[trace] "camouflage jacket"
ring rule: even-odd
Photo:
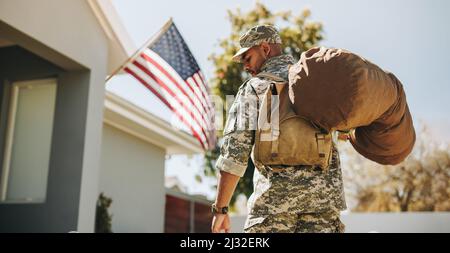
[[[248,201],[249,215],[264,215],[280,213],[313,213],[334,210],[338,211],[346,209],[343,187],[342,174],[340,166],[339,155],[335,146],[329,171],[325,173],[321,169],[310,166],[302,166],[284,167],[282,171],[275,172],[269,167],[254,161],[253,156],[253,148],[258,110],[258,104],[253,101],[261,98],[269,85],[269,81],[258,77],[253,77],[240,87],[236,97],[229,111],[224,130],[223,144],[216,165],[216,169],[220,170],[242,177],[246,170],[249,157],[253,159],[255,170],[253,179],[254,191]],[[293,58],[287,54],[268,59],[262,66],[261,71],[271,73],[288,80],[288,65],[293,63]],[[242,113],[238,113],[244,102],[247,108]]]

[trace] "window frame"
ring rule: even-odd
[[[3,102],[2,105],[7,106],[6,113],[7,111],[3,143],[1,143],[2,147],[0,174],[0,204],[9,204],[14,203],[25,204],[46,203],[46,197],[42,200],[25,199],[21,200],[8,200],[7,197],[10,173],[11,171],[11,163],[13,147],[14,136],[16,125],[17,110],[19,101],[19,92],[21,88],[32,85],[47,84],[51,83],[55,85],[56,91],[54,99],[55,103],[53,108],[56,109],[56,100],[58,84],[57,78],[47,78],[43,79],[39,79],[19,81],[11,82],[6,79],[3,83],[5,88],[3,98],[7,100],[4,104]],[[55,115],[53,115],[52,133],[53,130]],[[47,174],[47,180],[46,193],[47,191],[49,174]],[[50,145],[50,156],[51,154],[51,143]]]

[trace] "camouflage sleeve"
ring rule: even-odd
[[[222,144],[219,157],[216,163],[216,169],[241,177],[243,176],[246,170],[249,157],[253,147],[255,133],[257,121],[257,98],[254,93],[254,90],[248,85],[243,85],[240,89],[228,113],[228,115],[224,130],[223,144]]]

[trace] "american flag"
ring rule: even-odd
[[[149,46],[145,46],[138,54],[125,65],[124,70],[133,76],[149,90],[159,98],[180,120],[190,130],[192,135],[197,139],[205,150],[213,148],[215,144],[214,115],[211,101],[209,95],[209,89],[206,81],[196,61],[183,38],[174,23],[170,20],[163,30],[159,35]]]

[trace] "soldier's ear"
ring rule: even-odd
[[[264,54],[266,57],[269,56],[271,49],[270,45],[266,42],[262,42],[261,45],[262,51],[263,49]]]

